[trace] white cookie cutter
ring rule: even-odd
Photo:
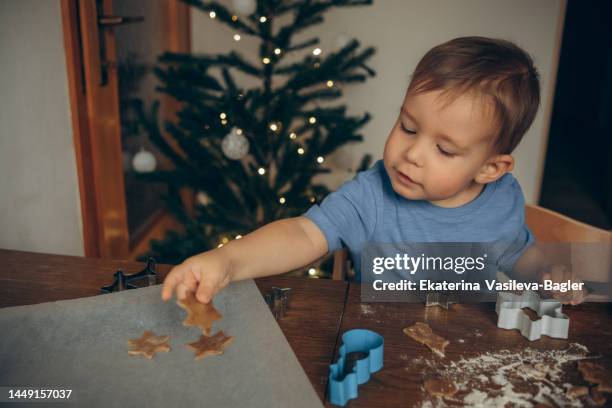
[[[498,315],[498,320],[497,327],[505,329],[518,329],[524,337],[531,341],[539,339],[543,335],[555,338],[567,338],[569,329],[569,318],[561,312],[562,307],[561,303],[555,300],[549,299],[542,300],[537,293],[530,291],[525,291],[520,295],[499,291],[496,304],[496,312]],[[536,312],[540,319],[533,321],[530,318],[521,308],[527,307]]]

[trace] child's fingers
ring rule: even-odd
[[[571,301],[570,302],[571,305],[577,305],[585,301],[588,294],[587,290],[582,289],[584,290],[579,290],[573,291],[573,297]]]
[[[179,283],[181,279],[182,275],[179,264],[179,266],[173,268],[170,272],[166,277],[163,284],[162,293],[162,300],[166,301],[170,299],[176,287]]]
[[[197,289],[196,297],[200,302],[205,303],[209,303],[212,299],[216,291],[216,285],[210,282],[206,281],[201,281]]]
[[[183,283],[185,282],[182,282],[178,284],[176,288],[177,299],[179,299],[181,300],[185,298],[188,292],[193,292]]]

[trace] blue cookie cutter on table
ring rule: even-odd
[[[375,332],[364,329],[355,329],[345,332],[342,336],[342,344],[339,350],[339,357],[336,363],[330,365],[330,369],[328,387],[329,399],[332,404],[336,405],[343,406],[351,399],[357,398],[358,394],[358,385],[363,384],[369,380],[372,373],[379,371],[383,366],[383,354],[384,340],[382,336]],[[350,363],[349,354],[359,354],[359,358],[354,361],[354,365],[351,370]]]

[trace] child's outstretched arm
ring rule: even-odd
[[[306,217],[301,216],[272,222],[244,236],[240,239],[231,241],[221,247],[191,257],[173,268],[164,281],[161,298],[166,302],[176,292],[177,298],[183,298],[187,292],[194,292],[198,300],[204,303],[210,302],[215,295],[232,281],[280,274],[298,268],[316,260],[326,254],[328,250],[326,238],[318,227]]]

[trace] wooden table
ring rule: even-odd
[[[527,346],[540,349],[565,349],[572,341],[587,346],[591,352],[603,354],[603,364],[612,370],[612,304],[585,304],[563,309],[571,320],[569,340],[561,340],[545,337],[535,342],[528,342],[516,331],[497,329],[494,303],[455,304],[448,310],[436,307],[426,308],[421,304],[399,303],[360,303],[360,286],[338,281],[282,277],[269,277],[255,280],[261,291],[268,291],[273,286],[293,287],[291,307],[285,317],[278,322],[317,393],[324,401],[329,364],[335,361],[341,333],[354,328],[365,328],[379,332],[385,338],[384,368],[373,376],[369,383],[359,388],[359,398],[349,402],[348,407],[371,407],[412,406],[423,398],[423,369],[413,363],[416,358],[432,359],[432,353],[425,347],[406,337],[401,329],[418,321],[427,322],[435,332],[452,341],[446,350],[446,361],[454,361],[486,351],[505,349],[519,351]],[[120,268],[129,274],[144,269],[140,263],[0,250],[0,307],[38,303],[57,300],[98,295],[100,287],[109,284],[115,271]],[[157,270],[163,279],[172,266],[158,265]]]

